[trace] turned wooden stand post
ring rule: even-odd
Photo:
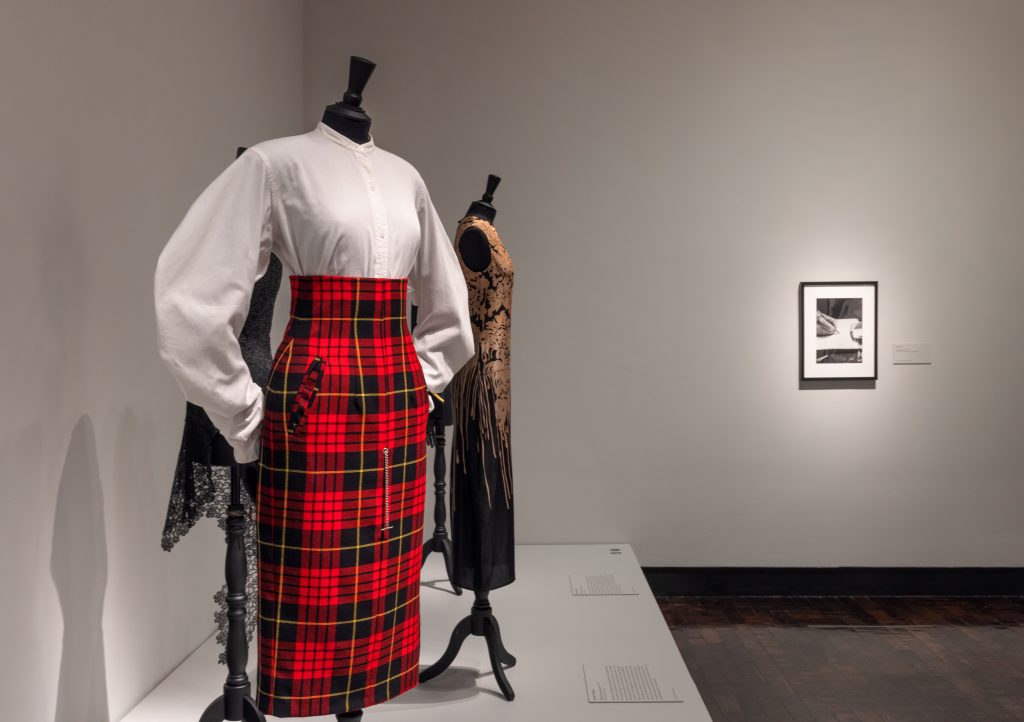
[[[446,575],[456,595],[462,595],[462,589],[456,586],[453,579],[453,560],[452,543],[445,525],[446,517],[446,461],[445,450],[446,442],[445,435],[446,417],[449,426],[451,416],[446,407],[446,399],[434,395],[435,407],[428,415],[426,434],[427,444],[435,448],[433,469],[435,478],[434,486],[435,492],[434,521],[435,525],[433,536],[423,544],[421,569],[431,551],[441,553],[444,560]],[[418,305],[411,304],[410,330],[415,329],[418,318]]]
[[[440,552],[443,558],[447,577],[456,595],[461,595],[463,590],[454,584],[452,560],[453,560],[452,543],[445,525],[446,519],[446,492],[445,427],[443,419],[432,415],[428,418],[427,431],[428,443],[436,448],[433,467],[435,478],[434,486],[435,492],[434,521],[435,525],[433,536],[424,543],[421,568],[430,552]]]
[[[231,497],[227,512],[226,529],[227,550],[225,562],[225,572],[227,584],[228,628],[226,655],[229,672],[224,687],[224,693],[211,703],[200,718],[200,722],[265,722],[265,717],[256,706],[251,694],[251,686],[246,671],[248,656],[248,647],[246,639],[246,585],[247,565],[244,539],[245,511],[241,501],[241,477],[244,467],[235,463],[231,468]]]

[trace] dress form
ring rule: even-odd
[[[501,691],[508,700],[514,699],[514,692],[503,669],[516,664],[516,658],[504,647],[498,623],[489,600],[489,589],[510,583],[514,578],[511,551],[511,486],[510,465],[505,454],[476,454],[481,435],[488,436],[493,443],[501,436],[508,442],[499,419],[507,419],[508,309],[502,305],[497,314],[504,314],[504,322],[494,325],[489,300],[510,299],[511,263],[492,226],[497,211],[491,202],[500,178],[490,175],[483,199],[472,204],[460,224],[457,244],[469,285],[483,294],[471,293],[471,313],[474,317],[478,356],[457,372],[451,387],[455,414],[459,419],[454,443],[464,442],[471,454],[458,459],[459,446],[453,449],[453,475],[461,463],[469,461],[470,473],[461,475],[459,485],[472,484],[473,490],[461,487],[452,491],[453,539],[455,543],[455,584],[473,588],[475,597],[470,614],[455,626],[447,649],[440,659],[420,674],[420,682],[428,681],[439,675],[453,663],[465,639],[470,635],[483,636],[487,643],[492,669]],[[489,371],[499,368],[498,376],[504,376],[504,394],[495,394]],[[478,534],[480,528],[493,525],[503,530],[495,538]],[[503,483],[485,478],[487,469],[503,468],[509,475],[497,473],[491,475],[503,478]],[[507,285],[505,292],[492,296],[492,281]],[[488,277],[482,274],[496,259],[495,276]],[[456,494],[466,507],[456,514]],[[485,487],[489,489],[486,504],[479,489]],[[463,531],[461,553],[458,544],[460,527]],[[493,413],[504,404],[504,414]],[[458,562],[461,554],[466,563]]]

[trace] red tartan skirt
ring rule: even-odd
[[[291,315],[266,386],[256,507],[259,603],[256,703],[262,712],[279,717],[304,717],[341,713],[383,702],[417,685],[420,644],[419,584],[426,471],[426,431],[428,392],[406,319],[407,278],[291,275]]]

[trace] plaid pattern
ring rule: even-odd
[[[262,712],[284,718],[337,714],[383,702],[417,685],[420,642],[419,583],[426,470],[426,431],[428,392],[406,319],[407,278],[291,275],[291,315],[266,387],[257,500],[259,610],[256,703]]]

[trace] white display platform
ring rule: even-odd
[[[512,703],[505,700],[494,681],[483,637],[469,636],[452,667],[438,677],[393,700],[366,710],[364,722],[378,719],[399,722],[498,722],[560,720],[710,722],[710,717],[698,693],[629,545],[528,545],[516,547],[517,581],[489,595],[507,648],[519,662],[505,672],[517,695]],[[219,650],[213,635],[124,718],[121,722],[197,722],[203,710],[220,692],[227,669],[216,661]],[[469,612],[473,597],[471,591],[455,597],[445,579],[441,556],[433,552],[422,572],[422,665],[428,666],[444,652],[454,625]],[[661,696],[682,702],[629,702],[595,703],[588,701],[588,689],[596,680],[584,678],[584,664],[590,676],[607,665],[645,665],[656,677]],[[573,594],[573,584],[591,575],[602,580],[599,590],[607,587],[608,575],[612,575],[617,586],[634,594]],[[255,680],[255,653],[249,659],[249,679]],[[335,722],[333,715],[306,719],[316,722]]]

